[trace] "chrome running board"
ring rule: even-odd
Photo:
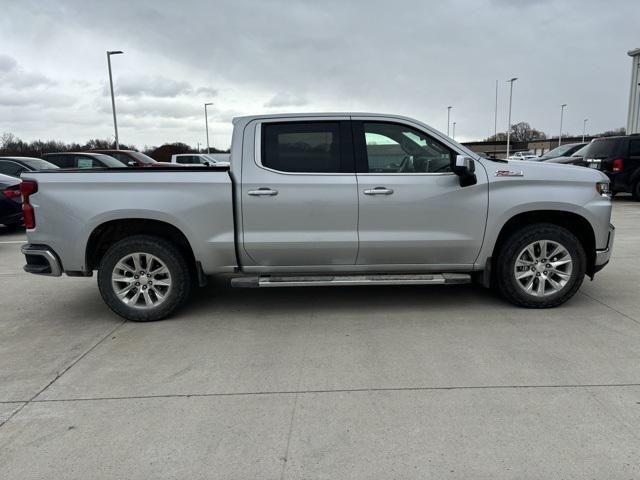
[[[465,284],[471,282],[471,275],[458,273],[439,273],[435,274],[386,274],[364,275],[334,275],[292,276],[279,275],[251,277],[239,277],[231,279],[231,285],[235,287],[247,287],[251,288],[264,287],[291,287],[314,286],[345,286],[368,285],[420,285],[443,284]]]

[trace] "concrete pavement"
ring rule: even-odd
[[[198,292],[191,304],[172,319],[147,325],[124,322],[105,308],[93,279],[72,278],[46,279],[22,273],[18,246],[23,234],[0,232],[0,479],[56,478],[426,478],[640,478],[640,328],[639,276],[640,205],[623,198],[614,201],[614,221],[617,231],[613,262],[563,307],[543,311],[518,309],[476,286],[426,287],[375,287],[243,290],[212,286]]]

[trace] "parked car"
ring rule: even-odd
[[[23,220],[22,205],[22,198],[20,190],[21,179],[0,173],[0,224],[4,225],[8,227],[13,227],[21,225]]]
[[[59,168],[55,165],[39,158],[12,156],[6,156],[4,157],[0,157],[0,174],[8,175],[14,177],[19,178],[22,172],[27,171],[42,170]]]
[[[159,162],[145,154],[134,150],[108,150],[104,149],[102,150],[92,150],[86,153],[98,153],[110,156],[116,159],[127,166],[134,167],[155,167],[176,166],[168,162]]]
[[[570,156],[581,148],[587,145],[587,143],[571,143],[567,144],[563,144],[534,159],[540,161],[547,161],[555,158],[562,157]]]
[[[584,155],[588,148],[589,143],[584,145],[584,146],[568,156],[562,156],[549,159],[544,161],[547,163],[559,163],[564,164],[581,166],[585,166],[584,159]]]
[[[154,159],[141,152],[130,150],[100,149],[102,150],[93,150],[86,152],[89,153],[104,154],[112,157],[119,161],[123,164],[129,166],[151,166],[157,163]]]
[[[219,159],[217,159],[213,156],[217,154],[173,154],[171,158],[171,163],[175,164],[190,165],[198,165],[213,166],[221,164],[227,166],[229,165],[229,158],[230,154],[218,154],[226,156]],[[226,160],[221,159],[226,157]]]
[[[607,177],[597,170],[558,165],[485,159],[423,123],[402,116],[346,113],[251,116],[234,119],[230,167],[190,167],[90,172],[64,171],[23,174],[22,188],[29,245],[23,246],[27,272],[49,275],[91,276],[96,270],[101,296],[116,314],[138,322],[166,318],[188,298],[193,282],[204,285],[208,276],[230,276],[232,286],[265,287],[332,285],[444,284],[476,282],[496,288],[508,300],[523,307],[540,308],[558,306],[573,296],[586,276],[592,277],[609,262],[615,231],[610,223],[611,209]]]
[[[512,155],[508,157],[508,160],[533,160],[537,158],[537,157],[538,156],[531,152],[517,152]]]
[[[631,193],[636,201],[640,201],[640,134],[625,136],[605,137],[592,140],[584,154],[584,162],[588,167],[602,171],[609,177],[613,194],[621,192]]]
[[[97,153],[75,152],[62,152],[60,153],[50,153],[41,155],[43,159],[63,169],[70,168],[122,168],[128,165],[110,156]]]

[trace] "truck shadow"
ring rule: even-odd
[[[406,285],[386,286],[259,288],[254,289],[232,288],[222,283],[217,283],[195,291],[191,301],[180,313],[185,316],[204,315],[208,313],[257,315],[306,315],[310,313],[325,314],[343,314],[357,312],[365,309],[369,311],[387,311],[391,314],[424,310],[443,310],[455,305],[470,309],[489,307],[515,308],[507,304],[491,290],[475,285],[429,286],[410,286]]]

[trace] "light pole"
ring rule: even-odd
[[[456,123],[454,120],[453,124],[452,135],[452,139],[455,140],[455,133],[456,127]]]
[[[110,87],[113,117],[115,134],[116,150],[119,150],[119,141],[117,123],[115,102],[113,84],[111,63],[110,56],[125,53],[122,51],[107,51],[106,54],[107,54],[108,68]]]
[[[513,83],[519,78],[514,77],[507,81],[510,85],[510,90],[509,103],[508,118],[507,141],[507,145],[506,158],[510,157],[510,144],[511,122],[512,99]]]
[[[494,138],[497,142],[497,126],[498,106],[498,80],[496,80],[495,93],[495,100],[494,121]]]
[[[207,107],[211,105],[213,105],[213,103],[206,103],[204,104],[205,116],[205,125],[206,131],[207,149],[207,153],[210,153],[209,139],[208,120]]]
[[[448,106],[447,109],[447,136],[449,136],[450,132],[450,114],[452,107],[453,106]]]
[[[558,146],[562,145],[561,144],[562,135],[563,117],[564,108],[568,105],[566,104],[562,104],[561,107],[560,126],[559,138],[558,142]]]
[[[583,121],[583,129],[582,140],[583,144],[585,140],[586,126],[586,125],[588,121],[589,120],[585,118]]]

